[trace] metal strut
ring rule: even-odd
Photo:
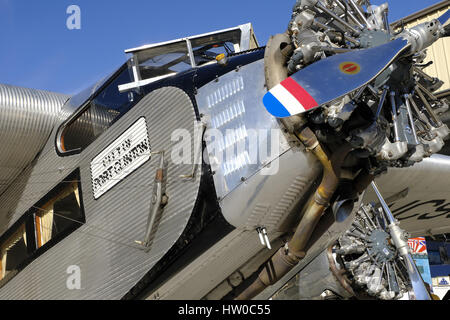
[[[388,220],[388,227],[390,231],[391,237],[400,255],[403,259],[407,268],[408,273],[414,290],[415,295],[418,300],[431,300],[430,295],[424,284],[424,282],[419,273],[411,255],[407,237],[406,238],[404,232],[399,226],[399,222],[395,218],[391,212],[389,207],[382,196],[375,182],[372,182],[372,186],[378,198]]]
[[[154,182],[154,186],[149,213],[146,229],[146,233],[143,241],[135,241],[136,243],[141,245],[148,251],[150,247],[151,243],[152,230],[153,230],[156,218],[167,203],[168,199],[164,189],[164,151],[159,152],[161,156],[159,166],[156,171]]]

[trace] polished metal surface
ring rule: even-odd
[[[200,113],[207,115],[207,131],[216,130],[220,132],[223,137],[222,141],[217,142],[213,139],[206,139],[210,162],[215,172],[214,179],[218,197],[223,198],[246,180],[259,171],[266,165],[290,148],[283,134],[279,134],[278,145],[274,144],[271,138],[278,138],[270,135],[272,128],[277,133],[281,133],[281,126],[265,109],[262,103],[262,98],[266,92],[264,78],[264,62],[260,60],[223,76],[199,89],[196,97]],[[260,129],[264,133],[256,140],[250,140],[260,133]],[[256,157],[251,160],[252,151],[257,151]],[[239,151],[239,143],[246,147]],[[233,154],[233,147],[238,147],[238,151]],[[221,155],[223,159],[217,159],[216,155]],[[231,157],[227,158],[227,151]],[[264,149],[267,153],[263,154]]]
[[[262,98],[266,92],[264,81],[264,62],[260,60],[223,76],[216,82],[212,82],[199,90],[197,98],[200,113],[209,118],[207,130],[214,129],[220,131],[225,138],[228,130],[238,129],[246,147],[242,152],[246,155],[251,154],[250,146],[255,142],[250,142],[249,132],[258,133],[261,129],[265,134],[258,138],[258,151],[267,150],[267,154],[259,154],[253,163],[246,161],[239,162],[239,155],[230,161],[224,155],[223,162],[216,165],[214,179],[217,195],[221,199],[220,203],[223,214],[229,223],[237,227],[249,230],[254,230],[258,227],[266,227],[268,232],[273,232],[277,230],[287,216],[309,188],[320,172],[320,166],[316,159],[302,149],[291,146],[282,132],[282,128],[276,119],[266,112],[262,102]],[[208,153],[218,148],[216,141],[207,141]],[[237,145],[240,139],[225,139],[225,144],[231,140]],[[217,162],[211,153],[209,159],[212,164]],[[270,136],[271,129],[279,135]],[[223,151],[226,146],[219,146]],[[273,171],[266,169],[271,167]]]
[[[297,82],[317,101],[318,105],[322,105],[345,95],[363,86],[371,81],[375,78],[390,65],[393,61],[407,46],[407,41],[402,39],[398,39],[391,42],[372,48],[361,50],[354,50],[350,52],[333,56],[315,63],[295,73],[292,77]],[[347,74],[340,69],[341,63],[351,63],[358,64],[361,68],[359,72],[352,74]]]
[[[440,234],[450,232],[450,226],[448,222],[450,217],[450,196],[448,192],[448,182],[450,178],[450,157],[442,155],[434,155],[429,158],[425,158],[422,162],[418,163],[411,167],[405,168],[390,168],[387,173],[380,176],[375,180],[386,200],[407,188],[409,189],[407,196],[387,203],[395,218],[399,220],[402,228],[408,231],[414,237],[425,236],[431,234]],[[378,202],[378,198],[372,188],[369,188],[366,193],[365,202],[373,201]]]
[[[408,272],[414,291],[415,298],[418,300],[432,300],[418,269],[414,260],[411,254],[410,254],[405,257],[406,258],[406,262],[405,263],[407,267]]]
[[[380,201],[381,205],[383,208],[388,218],[389,224],[395,223],[395,219],[390,210],[389,207],[382,196],[380,192],[376,183],[374,182],[371,183],[373,189],[375,192],[379,201]]]
[[[42,149],[47,141],[55,123],[58,115],[64,103],[68,100],[69,96],[50,92],[13,86],[9,85],[0,84],[0,195],[5,191],[8,186],[20,173],[37,155]]]
[[[171,133],[176,129],[186,130],[193,137],[196,116],[192,101],[183,90],[172,87],[166,87],[150,93],[80,154],[67,157],[58,157],[55,148],[54,130],[45,147],[33,165],[28,166],[18,178],[0,198],[0,235],[4,232],[54,187],[78,167],[81,172],[81,185],[86,223],[39,257],[19,273],[0,290],[0,299],[120,299],[162,258],[178,239],[184,230],[194,208],[200,183],[200,174],[189,180],[182,180],[179,176],[192,170],[190,164],[175,165],[171,160],[167,168],[166,192],[169,200],[160,217],[155,221],[152,245],[148,252],[134,241],[141,240],[145,234],[155,175],[160,163],[159,157],[155,156],[125,178],[98,199],[94,199],[90,169],[91,161],[139,119],[144,116],[148,125],[148,136],[153,151],[165,151],[169,156],[177,143],[171,140]],[[66,285],[69,275],[66,270],[71,266],[79,266],[81,274],[81,290],[69,290]],[[193,141],[187,141],[182,142],[193,149]]]

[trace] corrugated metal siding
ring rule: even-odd
[[[444,85],[438,90],[441,91],[450,89],[450,38],[446,37],[439,40],[437,42],[427,49],[428,54],[425,63],[431,61],[435,62],[431,65],[423,70],[432,77],[436,77],[443,81],[444,81]],[[447,7],[443,8],[432,13],[426,15],[416,20],[405,25],[406,28],[410,28],[416,25],[438,18],[448,10],[450,9],[450,2]]]
[[[171,141],[171,133],[176,129],[185,129],[193,136],[196,117],[191,100],[183,91],[177,88],[170,87],[157,90],[149,94],[122,118],[79,155],[61,158],[56,154],[54,142],[54,130],[43,152],[33,167],[29,167],[0,198],[0,224],[2,233],[53,187],[77,167],[81,165],[81,181],[84,206],[86,217],[86,224],[81,227],[29,265],[0,290],[0,299],[118,299],[124,296],[174,244],[186,226],[196,201],[200,182],[199,173],[194,180],[181,180],[178,176],[190,173],[193,165],[175,165],[168,160],[167,177],[167,192],[169,199],[155,233],[154,244],[151,251],[147,253],[140,249],[134,240],[143,240],[149,210],[155,172],[160,160],[158,155],[153,155],[151,159],[97,200],[93,199],[90,164],[94,158],[142,116],[146,117],[152,151],[166,150],[168,157],[175,143]],[[81,267],[81,290],[67,290],[66,283],[69,276],[66,271],[71,264]],[[194,138],[190,142],[193,151]]]
[[[64,103],[68,100],[69,96],[55,93],[32,89],[17,87],[9,85],[0,84],[0,194],[2,194],[7,187],[36,156],[42,149],[47,141],[50,134],[57,119],[57,116]]]

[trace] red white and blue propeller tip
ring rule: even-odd
[[[291,78],[287,78],[268,92],[263,98],[263,102],[268,112],[274,116],[280,118],[284,118],[305,112],[318,106],[318,104],[312,96],[301,86],[297,82]]]
[[[268,91],[262,100],[267,111],[272,115],[278,118],[284,118],[304,113],[344,96],[358,89],[373,80],[401,54],[408,45],[407,41],[403,39],[397,39],[388,43],[372,48],[361,50],[355,50],[326,58],[308,66],[292,75]]]

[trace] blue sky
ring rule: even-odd
[[[128,59],[123,50],[145,44],[169,40],[231,27],[252,21],[258,39],[261,45],[265,44],[270,35],[284,31],[289,21],[294,0],[238,0],[217,1],[205,0],[180,1],[128,0],[0,0],[0,37],[2,45],[0,51],[0,83],[73,94],[102,78],[119,66]],[[436,0],[390,0],[390,20],[393,21],[440,1]],[[81,7],[81,30],[70,30],[66,27],[67,9],[72,3]],[[381,4],[387,0],[373,0],[372,4]]]

